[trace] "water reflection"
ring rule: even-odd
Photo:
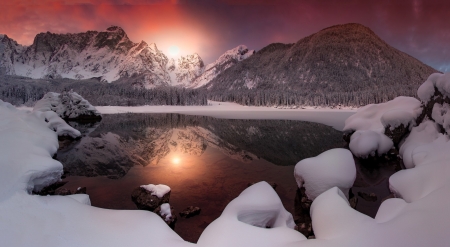
[[[58,159],[65,165],[65,169],[70,175],[123,177],[133,165],[152,166],[159,166],[163,158],[170,157],[173,164],[179,164],[185,162],[180,158],[190,156],[199,157],[203,155],[207,147],[217,148],[225,155],[235,160],[246,163],[259,159],[263,159],[280,166],[294,165],[301,159],[318,155],[322,152],[331,148],[342,147],[343,143],[340,132],[321,124],[307,122],[276,120],[229,120],[198,116],[190,116],[174,114],[124,114],[122,115],[105,115],[100,125],[88,126],[76,125],[82,130],[83,138],[62,148],[58,153]]]

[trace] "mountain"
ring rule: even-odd
[[[345,24],[330,27],[304,38],[293,44],[286,44],[276,43],[268,45],[249,58],[231,67],[214,78],[207,86],[211,98],[216,100],[233,101],[244,104],[263,105],[335,105],[339,104],[350,105],[358,105],[383,102],[399,95],[409,95],[414,96],[418,86],[432,73],[437,71],[414,58],[392,47],[382,40],[371,29],[359,24]]]
[[[203,61],[199,55],[196,53],[192,55],[182,56],[176,60],[172,58],[169,61],[167,68],[171,77],[172,85],[180,85],[186,87],[190,86],[193,80],[200,76],[203,73],[204,65]]]
[[[240,45],[233,49],[227,51],[223,54],[214,62],[207,65],[204,69],[203,73],[199,77],[195,78],[189,87],[196,88],[200,87],[208,83],[218,75],[230,67],[247,58],[254,54],[256,52],[253,50],[249,50],[245,45]]]
[[[84,33],[68,34],[41,33],[36,36],[31,46],[22,46],[6,35],[0,35],[0,74],[25,76],[36,79],[56,79],[60,78],[81,79],[95,78],[101,81],[112,82],[121,79],[121,82],[127,83],[140,88],[153,88],[159,86],[170,86],[193,87],[207,83],[206,78],[211,78],[223,71],[223,64],[234,64],[249,55],[241,54],[239,58],[236,54],[227,55],[230,51],[221,56],[219,60],[205,68],[203,61],[198,54],[183,56],[177,59],[168,59],[166,55],[157,48],[156,43],[148,44],[143,41],[136,43],[132,42],[122,28],[113,25],[104,31],[88,31]],[[194,81],[201,76],[205,70],[208,73],[201,83]],[[232,50],[242,50],[244,46],[240,46]]]

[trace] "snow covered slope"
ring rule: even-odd
[[[255,50],[250,50],[244,45],[240,45],[227,51],[223,54],[214,62],[207,65],[204,69],[203,73],[198,77],[194,79],[189,87],[195,88],[200,87],[207,84],[218,75],[230,67],[239,62],[249,57],[255,53]]]
[[[128,82],[134,86],[149,88],[164,85],[187,87],[197,87],[203,85],[230,66],[250,56],[253,52],[248,50],[245,46],[239,46],[225,53],[215,62],[209,65],[205,69],[204,62],[198,54],[189,55],[169,60],[166,55],[157,48],[156,43],[148,44],[143,41],[136,43],[132,42],[122,28],[113,25],[104,31],[88,31],[84,33],[68,34],[41,33],[36,36],[32,45],[25,47],[5,35],[0,35],[0,74],[17,75],[35,78],[48,78],[52,79],[63,78],[80,79],[97,78],[103,81],[111,82],[119,79],[139,76],[139,79]]]
[[[204,69],[204,65],[203,61],[199,55],[196,53],[192,55],[182,56],[176,60],[172,58],[169,61],[167,69],[170,75],[171,79],[172,85],[178,85],[188,87],[191,85],[192,81],[202,74]]]

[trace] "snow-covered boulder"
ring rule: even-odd
[[[41,100],[37,101],[32,111],[37,111],[44,112],[51,111],[55,112],[62,118],[66,120],[97,120],[101,119],[101,115],[99,111],[86,100],[78,94],[70,90],[69,92],[65,91],[60,94],[58,93],[50,92],[44,95],[44,96]]]
[[[337,148],[326,151],[315,157],[304,159],[297,163],[295,167],[294,174],[297,184],[299,188],[304,187],[306,194],[310,200],[313,200],[322,193],[334,187],[339,187],[348,198],[348,193],[356,178],[356,169],[353,157],[350,151],[346,149]]]
[[[271,186],[265,182],[259,182],[246,189],[236,198],[227,205],[220,217],[211,223],[203,232],[198,241],[197,246],[208,247],[243,247],[254,246],[263,247],[286,246],[295,242],[307,240],[304,236],[293,229],[295,225],[292,215],[284,208],[280,199]],[[301,246],[299,242],[296,246]]]
[[[133,201],[139,209],[153,211],[164,203],[169,203],[170,197],[170,193],[171,191],[169,186],[160,184],[159,185],[150,184],[146,185],[142,185],[134,190],[133,191],[131,196]]]
[[[435,73],[430,75],[426,81],[420,86],[417,93],[422,103],[424,109],[419,119],[421,121],[426,120],[426,118],[434,120],[446,133],[450,133],[450,73],[443,74]]]
[[[411,97],[405,97],[401,96],[385,103],[377,104],[370,104],[359,109],[356,114],[352,115],[345,121],[345,125],[343,131],[345,132],[344,139],[350,142],[350,148],[355,156],[367,158],[368,156],[381,155],[388,152],[394,145],[399,143],[409,131],[413,127],[416,125],[416,120],[422,112],[421,104],[419,100]]]

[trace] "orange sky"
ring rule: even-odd
[[[357,22],[367,26],[391,45],[442,71],[450,68],[450,23],[447,19],[450,15],[450,0],[379,0],[375,1],[365,0],[348,0],[344,1],[330,0],[1,0],[0,32],[5,34],[25,45],[31,44],[36,34],[40,32],[71,33],[84,32],[88,30],[104,30],[113,24],[123,28],[133,42],[157,43],[158,48],[167,54],[170,46],[178,46],[182,55],[198,53],[206,63],[212,62],[225,51],[241,44],[247,45],[251,49],[258,50],[273,42],[291,43],[329,26],[352,22]]]

